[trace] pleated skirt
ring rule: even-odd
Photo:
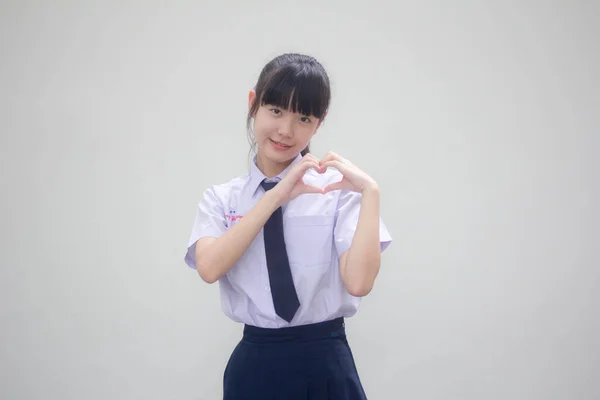
[[[359,378],[353,356],[347,341],[343,318],[309,325],[276,329],[268,329],[245,325],[243,337],[234,350],[226,366],[223,383],[224,400],[367,400],[366,396]]]

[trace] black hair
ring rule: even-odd
[[[247,127],[248,137],[251,147],[255,146],[252,129],[252,120],[260,106],[268,104],[285,109],[291,108],[291,111],[306,115],[313,116],[321,120],[325,117],[328,110],[331,97],[331,92],[329,78],[323,66],[314,57],[295,53],[287,53],[278,56],[265,65],[261,72],[255,87],[255,100],[248,112],[247,119]],[[302,157],[309,152],[309,145],[301,153]]]

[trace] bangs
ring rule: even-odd
[[[273,72],[270,78],[265,84],[260,103],[262,105],[273,105],[283,109],[309,116],[313,116],[321,119],[326,115],[330,95],[328,87],[328,82],[325,82],[323,75],[313,68],[305,65],[293,65],[287,65]]]

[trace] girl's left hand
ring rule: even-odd
[[[379,188],[375,180],[346,159],[335,153],[330,151],[319,163],[322,173],[329,167],[334,167],[343,175],[343,179],[340,181],[326,186],[323,191],[325,193],[336,190],[349,190],[361,193],[365,190],[375,189]]]

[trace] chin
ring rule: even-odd
[[[285,163],[292,160],[296,157],[298,153],[291,150],[289,152],[281,153],[275,153],[269,152],[269,154],[265,154],[266,158],[273,162],[281,163]]]

